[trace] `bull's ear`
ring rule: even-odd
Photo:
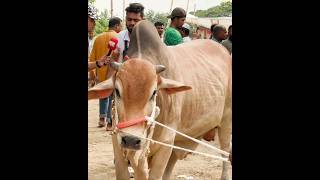
[[[114,78],[109,78],[109,79],[98,84],[92,88],[91,87],[88,91],[88,100],[93,99],[102,99],[107,97],[110,96],[113,91],[114,85],[113,81],[112,79]]]
[[[164,90],[169,94],[173,94],[179,92],[189,90],[193,88],[191,87],[183,84],[183,83],[169,79],[164,78],[159,76],[160,77],[158,86],[160,90],[161,89]]]

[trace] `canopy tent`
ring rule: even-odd
[[[214,24],[219,24],[224,25],[227,29],[232,23],[232,17],[225,17],[207,18],[207,17],[205,18],[197,17],[193,15],[189,14],[187,14],[186,21],[184,22],[188,23],[195,24],[195,25],[204,27],[210,29],[211,25]]]

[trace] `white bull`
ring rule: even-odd
[[[113,63],[113,68],[118,71],[109,79],[99,84],[88,91],[89,99],[108,97],[115,90],[116,107],[120,122],[151,115],[155,94],[157,94],[156,102],[161,111],[157,121],[195,138],[200,139],[211,129],[217,128],[219,133],[220,149],[230,152],[230,144],[232,120],[231,97],[231,56],[223,46],[211,40],[196,40],[172,47],[166,47],[161,41],[154,26],[149,21],[141,21],[134,27],[128,52],[130,59],[121,65]],[[150,151],[144,161],[138,161],[146,141],[131,135],[147,137],[145,122],[124,129],[113,136],[113,144],[117,179],[129,179],[129,174],[127,170],[128,164],[125,158],[128,158],[135,171],[135,178],[139,180],[148,179],[162,179],[169,180],[176,161],[185,158],[186,152],[181,151],[155,144],[150,144]],[[194,150],[199,145],[160,126],[156,126],[152,139],[166,143]],[[227,167],[227,162],[223,162],[223,169],[221,179],[229,179],[229,173]],[[154,65],[162,65],[166,67],[165,71],[160,67],[154,68]]]

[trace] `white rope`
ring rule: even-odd
[[[155,118],[159,115],[160,111],[158,110],[161,110],[157,107],[155,101],[154,103],[153,110],[151,114],[151,116],[145,116],[145,118],[148,122],[147,123],[150,128],[151,126],[151,132],[149,135],[153,136],[153,129],[155,124],[159,125],[172,131],[186,138],[205,146],[222,154],[226,156],[229,156],[229,153],[213,146],[203,142],[197,139],[191,137],[180,132],[157,121],[155,121]],[[196,154],[198,154],[209,157],[222,160],[223,161],[228,161],[228,159],[217,156],[212,155],[205,153],[195,151],[187,149],[172,145],[163,143],[158,141],[152,140],[151,138],[153,137],[148,138],[142,137],[138,137],[140,138],[148,140],[155,143],[161,144],[161,145],[177,149],[189,152]],[[118,116],[116,102],[116,97],[114,98],[115,106],[115,117],[116,125],[118,122]],[[130,133],[125,132],[125,133],[130,134]],[[131,135],[136,136],[136,135],[131,134]],[[149,146],[149,144],[146,145]]]
[[[153,119],[154,120],[159,115],[160,111],[159,107],[156,106],[156,98],[157,94],[155,94],[153,105],[153,109],[151,114],[149,118]],[[139,158],[139,160],[143,166],[144,163],[143,158],[146,157],[148,152],[149,152],[150,142],[149,140],[145,145],[145,147],[144,147],[142,152]],[[155,123],[147,121],[147,128],[145,129],[145,133],[147,133],[147,131],[150,127],[150,131],[148,135],[147,134],[147,138],[150,138],[151,140],[152,136],[153,136]]]
[[[175,149],[180,149],[178,150],[186,151],[192,153],[201,155],[215,159],[217,159],[227,162],[229,162],[228,158],[224,158],[219,156],[212,155],[207,153],[203,153],[201,152],[195,151],[188,149],[183,148],[178,146],[168,144],[158,141],[148,138],[142,137],[129,133],[125,132],[126,133],[136,137],[150,141],[161,145]]]
[[[193,138],[178,131],[176,131],[176,130],[161,123],[152,119],[147,116],[145,117],[147,120],[147,121],[151,121],[152,123],[156,123],[156,124],[166,128],[177,133],[178,134],[191,140],[193,140],[193,141],[205,146],[218,152],[227,156],[229,156],[229,153],[213,146],[203,142],[197,139]]]

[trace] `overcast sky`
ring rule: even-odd
[[[138,2],[144,5],[145,9],[145,13],[146,12],[151,9],[155,11],[156,12],[161,12],[161,13],[165,12],[169,13],[171,2],[171,0],[125,0],[125,7],[126,7],[130,4],[128,3]],[[210,7],[218,5],[225,0],[189,0],[189,3],[188,12],[193,11],[195,7],[195,2],[196,4],[196,10],[200,10],[200,9],[204,10],[210,8]],[[118,17],[123,18],[123,0],[113,0],[113,15]],[[100,12],[106,9],[108,10],[108,14],[110,15],[111,0],[96,0],[95,7],[99,9],[99,13]],[[173,0],[173,8],[178,7],[184,8],[186,11],[187,7],[187,4],[188,0]]]

